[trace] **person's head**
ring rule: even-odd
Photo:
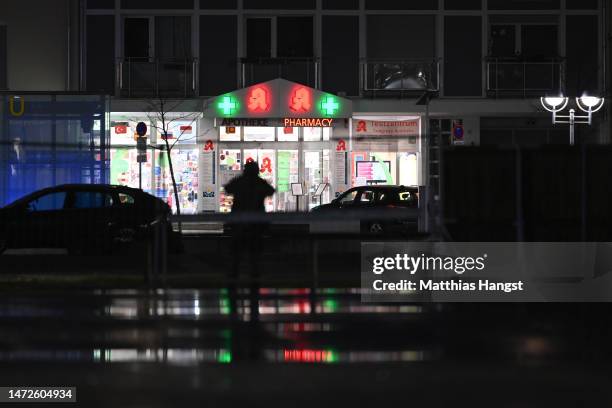
[[[257,162],[255,161],[250,161],[252,162],[247,162],[244,167],[244,173],[242,173],[246,176],[257,176],[259,173],[259,166]]]

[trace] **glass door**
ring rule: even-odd
[[[304,151],[304,190],[306,194],[306,201],[307,203],[306,210],[309,210],[323,203],[329,202],[330,196],[330,190],[329,185],[324,191],[321,197],[314,195],[321,183],[330,183],[330,172],[329,149],[320,149],[322,150]]]
[[[276,187],[277,207],[277,211],[286,212],[296,211],[296,201],[291,192],[291,183],[299,183],[299,159],[298,150],[277,150],[277,183]]]

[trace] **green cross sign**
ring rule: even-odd
[[[327,96],[321,103],[321,107],[325,114],[328,115],[334,115],[338,110],[340,106],[333,96]]]
[[[225,115],[231,115],[233,110],[237,109],[237,105],[233,98],[229,96],[225,96],[224,98],[223,96],[223,101],[218,103],[218,107],[222,112]]]

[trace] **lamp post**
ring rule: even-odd
[[[570,124],[570,145],[574,145],[575,141],[575,124],[585,124],[592,125],[592,119],[593,113],[598,112],[603,106],[606,99],[590,96],[584,96],[575,98],[576,104],[580,110],[588,115],[576,115],[576,109],[569,109],[569,115],[559,115],[560,112],[567,108],[569,102],[569,98],[564,96],[550,97],[541,97],[541,103],[544,108],[553,114],[552,118],[553,124]]]

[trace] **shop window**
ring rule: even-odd
[[[304,137],[304,141],[309,142],[317,141],[321,141],[322,135],[322,128],[316,127],[304,127],[303,130]]]
[[[241,139],[241,128],[239,127],[225,127],[223,126],[219,128],[220,141],[240,141]]]
[[[111,143],[112,146],[132,146],[136,144],[136,128],[138,121],[127,119],[116,118],[111,121],[110,127]],[[151,127],[149,122],[145,122],[147,126],[147,132],[145,136],[150,143],[150,131]]]
[[[153,192],[152,185],[152,165],[153,156],[151,148],[147,152],[147,160],[141,167],[137,160],[138,153],[135,148],[114,148],[110,150],[110,184],[127,186],[134,188],[139,188],[141,181],[143,191],[150,193]]]
[[[181,121],[169,119],[171,122],[166,124],[165,128],[168,140],[172,143],[176,142],[178,144],[195,144],[197,140],[197,125],[196,121]],[[160,129],[164,129],[161,122],[157,122],[158,135],[157,140],[157,144],[164,144],[164,132]]]
[[[277,127],[278,137],[278,141],[285,142],[297,142],[298,140],[298,134],[299,128],[293,127],[279,127],[278,129]]]
[[[244,127],[244,141],[275,141],[275,127],[265,127]]]

